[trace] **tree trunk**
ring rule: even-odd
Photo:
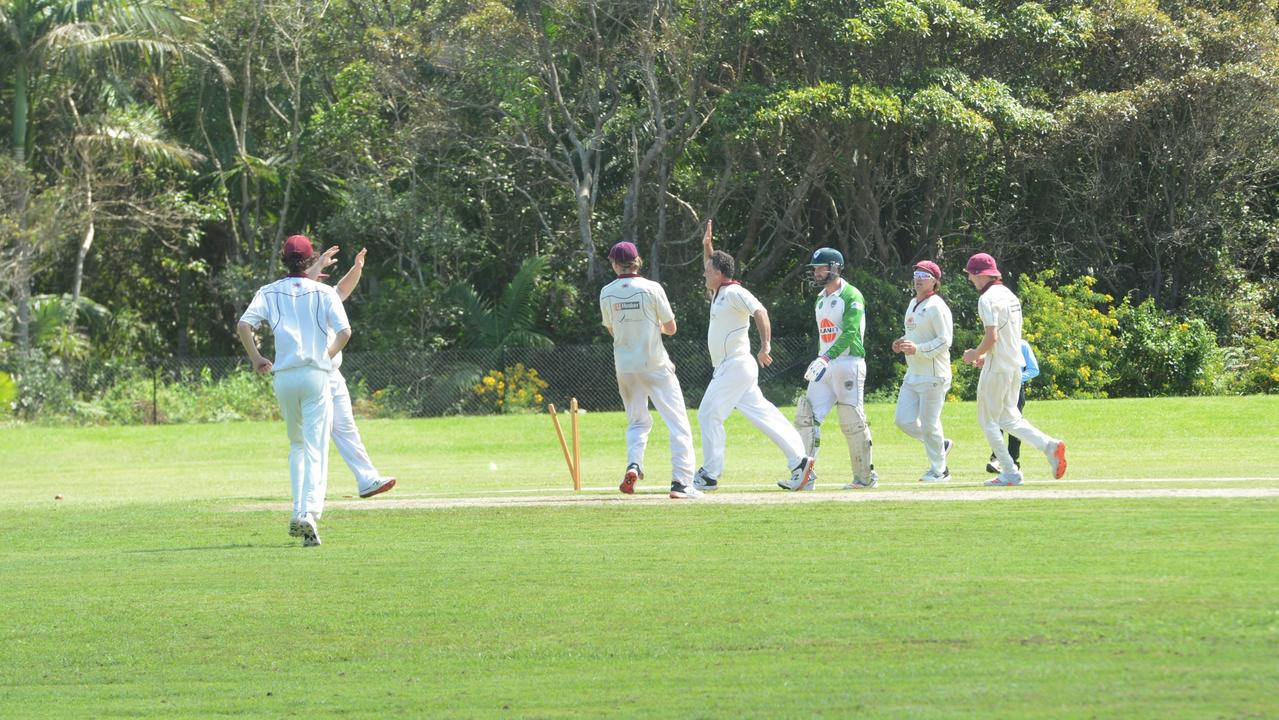
[[[19,60],[14,72],[14,94],[12,116],[12,149],[13,155],[19,166],[25,166],[26,160],[26,147],[29,117],[28,78],[28,68],[24,60]]]
[[[85,177],[87,226],[78,249],[72,287],[72,309],[68,321],[69,329],[74,330],[77,317],[82,286],[85,260],[92,246],[96,233],[92,162],[91,151],[86,148],[81,150],[81,159],[83,164]]]

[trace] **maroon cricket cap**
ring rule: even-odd
[[[639,255],[637,247],[632,242],[622,241],[613,245],[609,252],[608,256],[610,260],[620,263],[630,263],[637,259]]]
[[[310,239],[303,235],[292,235],[285,240],[281,255],[287,258],[294,258],[307,259],[312,256],[314,250]]]
[[[970,257],[965,267],[965,271],[970,274],[980,276],[989,276],[1000,277],[1001,275],[995,260],[991,255],[984,253],[977,253]]]
[[[942,276],[940,267],[934,262],[927,260],[923,260],[916,263],[913,268],[927,272],[939,281]]]

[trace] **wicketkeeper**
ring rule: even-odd
[[[819,355],[810,365],[804,376],[808,384],[806,394],[797,404],[795,425],[804,443],[807,455],[816,456],[820,448],[821,424],[832,408],[836,409],[852,462],[853,478],[843,489],[874,488],[878,482],[872,459],[872,436],[862,405],[866,370],[864,340],[866,320],[865,304],[862,292],[839,276],[845,264],[842,254],[833,248],[824,247],[815,251],[808,262],[807,277],[811,286],[821,289],[814,306],[819,338]]]

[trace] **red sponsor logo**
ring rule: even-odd
[[[828,319],[821,319],[819,322],[819,334],[822,342],[826,343],[830,343],[835,341],[839,334],[839,330],[833,322]]]

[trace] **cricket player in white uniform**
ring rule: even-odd
[[[804,377],[808,383],[807,392],[797,405],[795,423],[808,454],[816,456],[820,448],[821,424],[832,409],[836,409],[841,429],[846,439],[852,463],[853,478],[843,489],[874,488],[878,482],[872,459],[872,437],[862,406],[866,369],[863,339],[866,321],[864,299],[860,291],[839,276],[845,262],[842,253],[832,248],[820,248],[813,253],[806,268],[810,285],[821,288],[814,307],[819,335],[819,355],[809,366]]]
[[[297,234],[286,239],[281,256],[289,276],[260,288],[237,324],[237,334],[257,373],[274,372],[274,388],[290,441],[289,461],[293,506],[290,535],[303,537],[303,546],[319,546],[317,517],[323,512],[326,464],[332,408],[328,384],[334,358],[352,337],[349,322],[336,290],[305,276],[314,252],[309,239]],[[269,325],[275,340],[275,359],[267,361],[258,350],[254,331],[264,325]]]
[[[335,356],[329,384],[333,408],[331,430],[331,439],[356,479],[358,495],[362,498],[369,498],[390,490],[396,485],[396,478],[381,476],[370,458],[355,423],[349,391],[344,377],[341,372],[342,354]],[[334,287],[343,303],[348,299],[361,279],[368,249],[360,249],[351,268]],[[331,246],[308,268],[307,275],[314,280],[319,280],[323,269],[335,261],[339,246]]]
[[[963,357],[964,362],[981,368],[977,392],[978,422],[998,460],[1001,473],[985,483],[991,486],[1013,486],[1022,484],[1023,476],[1004,444],[1001,430],[1029,444],[1045,454],[1055,479],[1060,479],[1066,471],[1065,443],[1047,436],[1025,420],[1017,406],[1023,361],[1021,351],[1022,314],[1019,300],[1002,282],[1002,277],[992,256],[979,252],[969,259],[965,268],[969,280],[979,292],[978,312],[984,327],[984,336],[978,347],[965,350]]]
[[[695,478],[695,487],[707,491],[716,490],[724,467],[725,437],[724,423],[735,407],[783,451],[791,478],[777,484],[792,490],[811,489],[814,460],[804,453],[804,447],[798,433],[776,406],[767,400],[758,387],[758,367],[771,365],[771,326],[767,311],[755,296],[734,280],[736,262],[728,253],[713,250],[711,226],[709,222],[704,236],[705,280],[707,288],[712,294],[707,340],[714,373],[699,407],[698,414],[702,437],[703,462]],[[750,351],[749,326],[753,317],[762,342],[758,354],[753,358]]]
[[[672,461],[671,499],[695,498],[701,494],[692,487],[694,461],[691,431],[681,387],[662,340],[662,335],[675,335],[678,326],[663,286],[638,275],[642,262],[635,244],[620,241],[611,248],[608,256],[618,278],[600,290],[601,322],[613,338],[615,366],[619,391],[627,414],[627,465],[619,491],[633,495],[636,482],[644,477],[643,462],[649,436],[653,423],[649,410],[650,399],[668,426]]]
[[[915,295],[908,305],[904,319],[904,335],[893,342],[892,351],[904,354],[907,370],[900,389],[894,422],[906,434],[923,443],[930,466],[920,478],[920,482],[940,482],[948,480],[950,474],[946,461],[952,442],[944,437],[941,419],[942,410],[952,377],[949,351],[953,340],[953,319],[948,305],[940,295],[941,269],[936,263],[926,260],[914,264],[913,281]]]

